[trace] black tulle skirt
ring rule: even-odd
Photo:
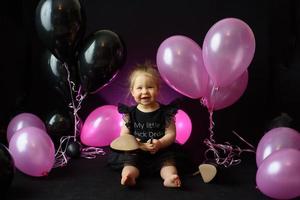
[[[126,152],[118,151],[111,149],[108,155],[108,163],[110,167],[116,170],[120,170],[126,165],[131,165],[137,167],[141,173],[150,174],[154,173],[159,172],[162,167],[167,164],[173,164],[179,169],[183,167],[186,162],[186,156],[180,145],[175,143],[167,148],[161,150],[154,154],[140,150]]]

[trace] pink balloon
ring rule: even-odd
[[[229,106],[236,102],[242,95],[246,89],[247,88],[248,80],[248,74],[247,69],[243,74],[227,86],[221,86],[214,90],[213,91],[214,85],[213,81],[209,78],[209,83],[207,88],[206,93],[203,98],[203,101],[208,110],[219,110]]]
[[[180,110],[179,109],[176,115],[175,114],[176,124],[175,122],[176,128],[176,141],[181,144],[183,144],[189,139],[192,129],[192,125],[191,121],[189,117],[184,111]]]
[[[290,199],[295,198],[300,196],[300,151],[295,149],[282,149],[282,150],[275,152],[266,159],[262,163],[259,167],[256,176],[256,183],[259,190],[266,195],[272,198],[277,199]]]
[[[258,144],[256,152],[256,160],[257,166],[260,166],[264,159],[265,159],[269,156],[275,152],[285,148],[294,148],[300,150],[300,136],[299,132],[293,129],[286,127],[278,127],[280,128],[276,128],[272,129],[265,134],[261,139]]]
[[[188,97],[193,98],[199,98],[203,96],[206,89],[208,79],[208,75],[203,64],[202,51],[198,44],[191,39],[184,36],[177,35],[168,38],[162,42],[158,49],[157,56],[157,64],[160,74],[166,83],[175,90],[180,93]]]
[[[55,160],[55,148],[53,143],[50,137],[44,130],[34,127],[27,127],[17,131],[12,137],[9,143],[9,149],[14,159],[16,168],[28,175],[38,177],[47,175],[51,170],[54,164]]]
[[[121,129],[122,121],[122,115],[118,113],[117,107],[113,105],[106,105],[98,108],[91,112],[85,121],[81,133],[80,137],[82,143],[88,146],[93,146],[97,147],[106,146],[110,144],[114,139],[118,137]]]
[[[30,113],[22,113],[17,115],[9,122],[7,130],[7,138],[8,142],[9,142],[14,133],[19,130],[26,127],[34,127],[39,128],[45,131],[46,131],[46,129],[45,125],[41,119],[35,115]]]
[[[238,19],[234,18],[227,18],[219,21],[211,27],[205,37],[203,45],[203,58],[205,67],[210,77],[216,84],[216,86],[225,86],[229,84],[238,78],[248,67],[251,62],[254,55],[255,49],[255,40],[254,35],[252,31],[248,25],[244,22]]]

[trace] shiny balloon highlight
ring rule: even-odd
[[[100,147],[104,146],[108,146],[114,139],[118,137],[120,133],[123,120],[121,114],[119,114],[117,107],[113,105],[106,105],[97,108],[89,114],[83,125],[81,132],[80,137],[82,143],[88,146]]]
[[[37,116],[31,113],[23,113],[16,115],[9,123],[7,129],[7,141],[9,142],[14,134],[19,130],[20,130],[27,127],[35,127],[43,130],[46,131],[46,127],[43,121]]]
[[[272,154],[263,161],[259,167],[256,176],[256,181],[258,189],[263,193],[268,196],[275,199],[292,199],[300,196],[300,161],[300,151],[296,149],[286,148],[288,149],[283,149]]]
[[[191,134],[192,130],[192,124],[190,119],[188,115],[182,110],[178,110],[177,114],[175,115],[176,137],[176,141],[181,144],[185,144],[186,142],[189,138]]]
[[[267,132],[260,140],[257,147],[256,154],[256,161],[258,168],[264,160],[265,159],[272,154],[277,151],[287,148],[292,148],[300,150],[300,133],[297,131],[291,128],[285,127],[277,127],[279,128],[274,128]]]
[[[15,165],[17,169],[28,175],[37,177],[46,176],[51,170],[55,162],[55,150],[54,145],[50,137],[44,130],[34,127],[27,127],[22,129],[21,129],[16,132],[11,139],[9,143],[9,149],[15,161]]]

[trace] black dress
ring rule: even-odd
[[[177,112],[178,108],[177,104],[162,105],[155,111],[146,113],[141,111],[135,106],[130,107],[123,104],[119,104],[118,109],[121,114],[123,114],[123,118],[126,126],[135,137],[140,139],[141,142],[146,142],[153,139],[158,139],[162,138],[165,134],[165,130],[170,124],[172,120],[174,120],[175,115]],[[160,170],[163,165],[168,164],[172,164],[176,166],[180,163],[178,163],[177,155],[180,151],[180,144],[175,143],[167,147],[160,150],[154,154],[141,150],[137,150],[128,152],[122,152],[113,150],[109,153],[108,160],[108,164],[114,169],[123,169],[124,164],[136,166],[142,173],[145,172],[151,174]]]

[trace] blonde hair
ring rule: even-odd
[[[135,68],[132,71],[129,76],[128,83],[129,81],[129,87],[130,91],[133,87],[133,86],[136,76],[142,73],[144,73],[152,77],[155,82],[158,89],[159,89],[160,83],[160,76],[158,71],[155,66],[149,61],[144,62],[146,63],[141,64],[137,64]]]

